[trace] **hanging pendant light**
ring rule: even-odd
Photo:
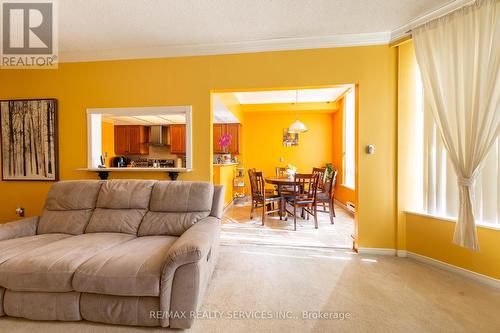
[[[299,121],[298,116],[298,108],[296,104],[297,104],[298,100],[298,90],[296,90],[295,110],[296,116],[296,121],[292,123],[289,127],[288,132],[291,133],[300,133],[307,132],[308,129],[307,128],[303,123]]]

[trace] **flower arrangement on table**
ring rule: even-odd
[[[293,178],[294,178],[294,176],[297,171],[297,167],[291,164],[287,164],[286,171],[286,173],[290,179]]]

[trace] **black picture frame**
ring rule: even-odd
[[[59,151],[58,128],[58,100],[53,98],[38,98],[36,99],[22,99],[0,100],[0,154],[2,181],[59,181]]]

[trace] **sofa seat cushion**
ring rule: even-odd
[[[43,234],[45,235],[40,235],[17,238],[8,240],[0,241],[0,264],[16,256],[41,247],[48,244],[67,238],[72,236],[65,234]]]
[[[62,292],[66,292],[73,291],[72,284],[73,275],[77,268],[83,263],[98,253],[135,238],[135,236],[116,233],[99,233],[97,234],[85,234],[66,238],[20,254],[0,264],[0,285],[8,289],[19,291]]]
[[[112,248],[93,257],[78,268],[73,279],[73,289],[81,292],[124,296],[160,296],[160,277],[163,265],[166,259],[166,253],[178,237],[166,236],[149,236],[147,237],[140,237]]]

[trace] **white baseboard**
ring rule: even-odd
[[[365,248],[361,247],[359,248],[358,249],[358,253],[363,254],[383,255],[394,256],[396,255],[396,251],[395,249],[385,248]]]
[[[394,256],[403,257],[407,257],[407,251],[405,250],[399,250],[388,248],[366,248],[360,247],[362,248],[358,248],[358,253],[363,254],[383,255]]]
[[[230,201],[223,209],[223,215],[225,215],[227,210],[232,207],[233,207],[234,200]]]
[[[396,256],[399,257],[403,257],[403,258],[408,256],[408,252],[405,250],[396,250]]]
[[[420,262],[425,263],[450,272],[472,279],[484,284],[500,289],[500,280],[475,272],[453,265],[444,262],[425,256],[412,252],[408,252],[408,257]]]
[[[347,206],[347,205],[341,202],[336,199],[334,199],[334,203],[343,209],[348,213],[354,216],[354,212],[351,211]]]
[[[401,257],[407,257],[415,260],[450,272],[469,278],[478,282],[484,284],[500,289],[500,280],[450,264],[425,256],[404,250],[399,250],[387,248],[359,248],[357,253],[363,254],[396,256]]]

